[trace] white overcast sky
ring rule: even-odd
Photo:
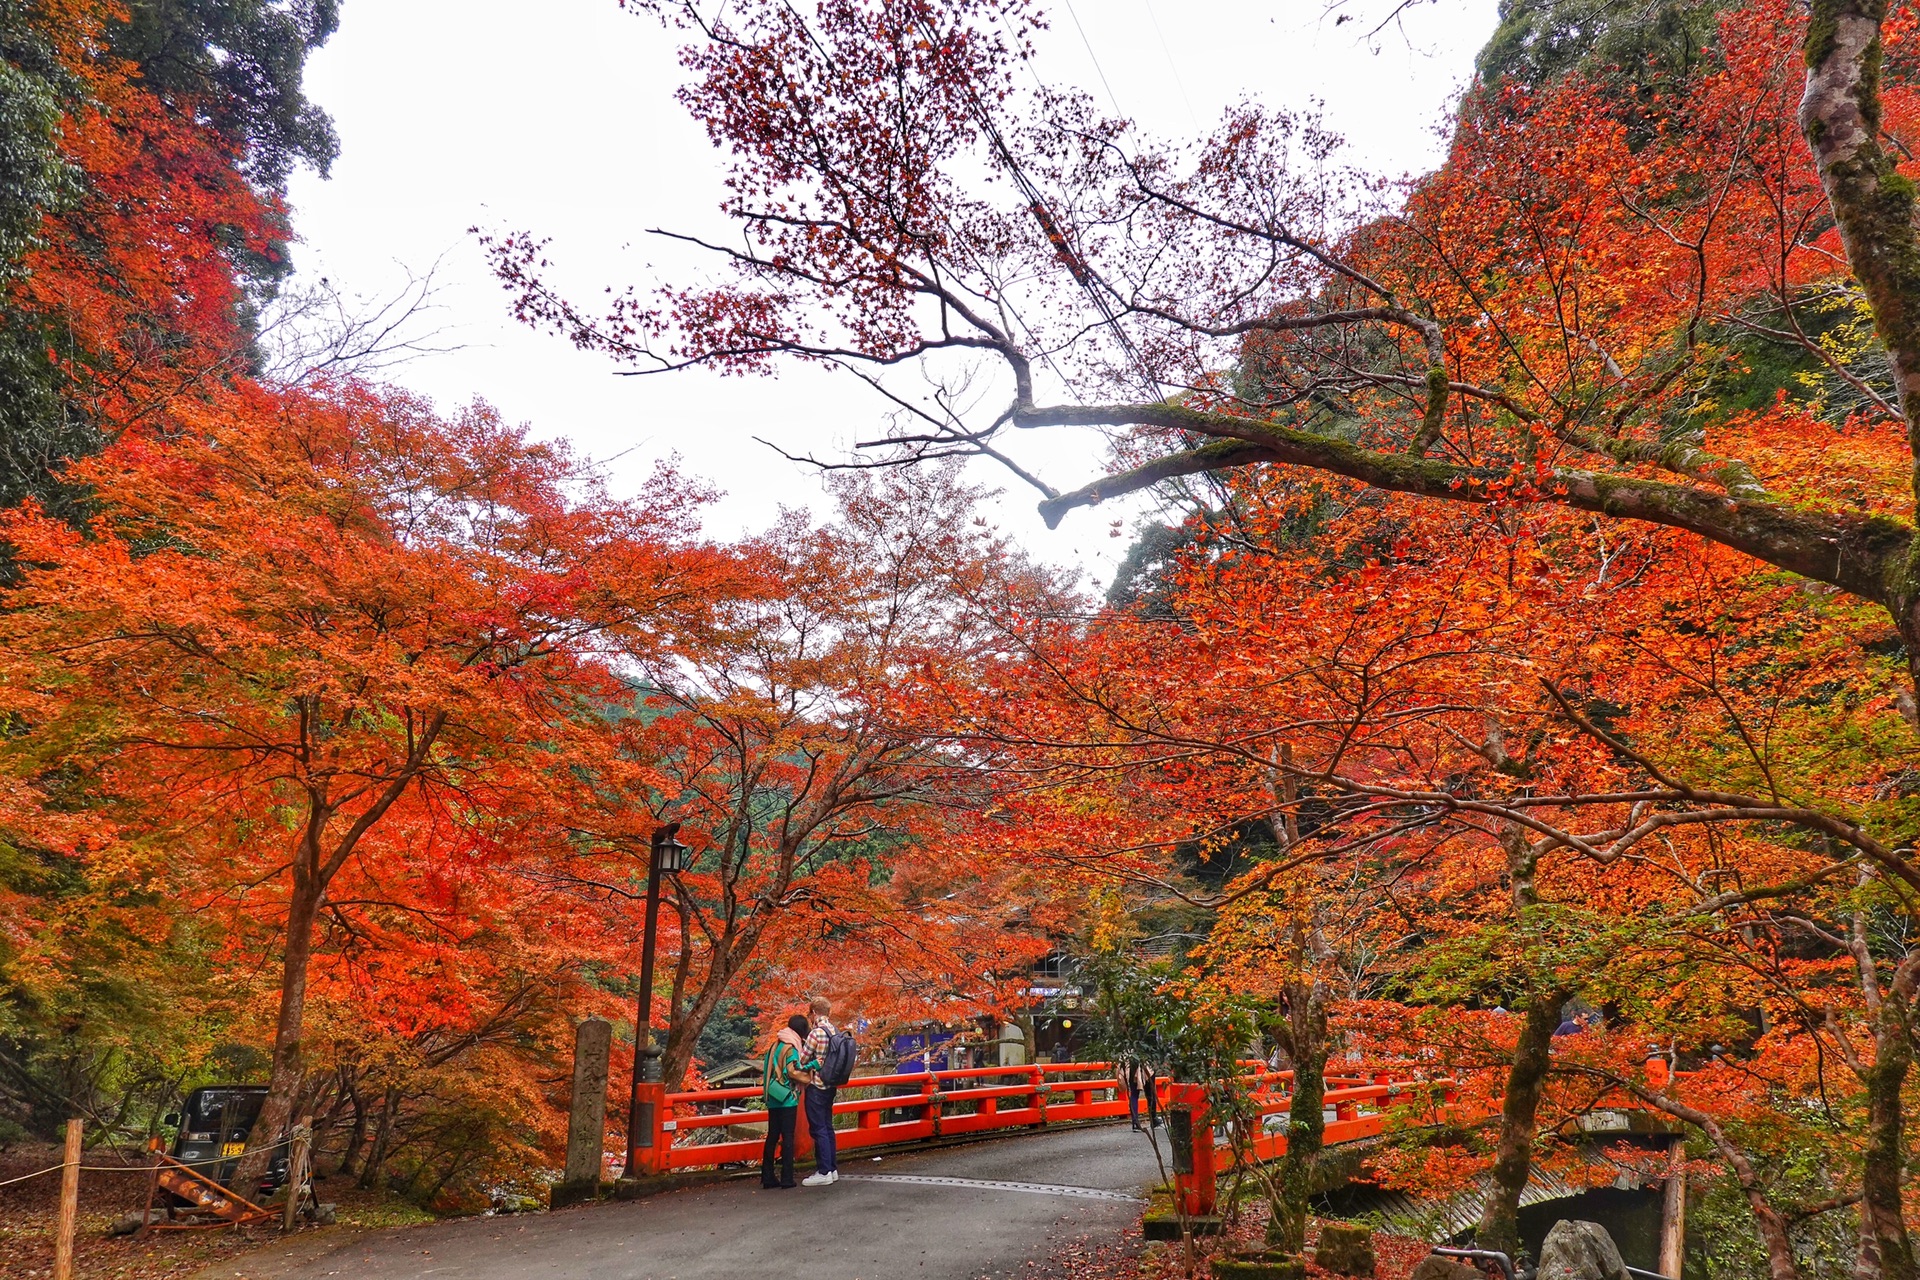
[[[684,282],[708,267],[645,235],[646,228],[714,229],[723,161],[675,104],[677,36],[607,0],[345,0],[341,30],[308,64],[307,94],[334,116],[342,150],[329,180],[298,174],[292,186],[299,272],[377,298],[439,260],[441,315],[461,349],[408,363],[389,376],[450,408],[480,397],[543,436],[567,436],[580,454],[605,462],[615,491],[631,491],[659,458],[673,454],[724,492],[706,527],[720,537],[768,524],[779,504],[820,506],[818,477],[752,440],[769,436],[794,453],[841,454],[880,422],[879,405],[848,379],[797,369],[772,378],[614,377],[609,361],[515,324],[467,229],[532,230],[552,238],[558,278],[586,299],[608,284]],[[1047,80],[1077,84],[1161,136],[1191,137],[1243,96],[1298,108],[1322,101],[1328,124],[1349,139],[1351,161],[1390,176],[1431,167],[1442,152],[1442,123],[1495,19],[1495,0],[1437,0],[1370,41],[1357,34],[1365,20],[1337,24],[1317,0],[1059,0],[1037,64]],[[1031,490],[1010,488],[991,515],[1042,561],[1081,568],[1103,586],[1128,542],[1109,531],[1140,508],[1079,511],[1050,533],[1035,515]],[[1089,435],[1019,442],[1057,488],[1073,487],[1096,474],[1098,441]],[[983,463],[979,479],[1002,488],[1009,478]]]

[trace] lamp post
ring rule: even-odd
[[[670,823],[656,829],[651,837],[641,969],[635,1028],[635,1052],[628,1120],[624,1177],[635,1177],[641,1167],[641,1151],[655,1145],[654,1101],[643,1097],[643,1084],[660,1085],[662,1049],[652,1043],[651,1006],[661,873],[676,873],[686,868],[688,848],[676,840],[679,823]]]

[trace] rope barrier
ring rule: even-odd
[[[113,1166],[78,1166],[79,1172],[152,1173],[152,1164]],[[38,1177],[62,1172],[67,1166],[60,1164],[31,1173],[0,1181],[0,1188],[26,1182]],[[206,1160],[182,1161],[177,1162],[191,1169],[202,1169],[215,1167],[229,1160],[239,1159],[239,1156],[226,1156]],[[291,1146],[293,1139],[287,1138],[269,1145],[264,1150],[271,1152],[280,1148]]]
[[[61,1172],[65,1165],[56,1165],[49,1168],[14,1178],[0,1181],[0,1187],[7,1186],[28,1181],[34,1178],[48,1174]]]

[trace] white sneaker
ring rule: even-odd
[[[833,1174],[817,1172],[803,1179],[801,1185],[810,1187],[830,1185],[834,1180]]]
[[[837,1183],[838,1176],[837,1169],[828,1174],[828,1179],[830,1183]]]

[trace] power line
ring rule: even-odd
[[[1160,43],[1171,74],[1186,106],[1193,128],[1197,134],[1200,128],[1195,110],[1186,90],[1167,41],[1155,14],[1151,0],[1141,0]]]
[[[1018,187],[1054,252],[1099,312],[1116,341],[1142,377],[1150,399],[1160,399],[1160,388],[1145,360],[1127,332],[1111,300],[1082,261],[1051,212],[1041,191],[1019,162],[969,80],[963,78],[962,85],[975,118]],[[923,13],[919,18],[923,30],[937,48],[938,37]]]
[[[1125,113],[1121,108],[1081,22],[1072,4],[1072,0],[1066,0],[1066,7],[1094,66],[1103,86],[1107,90],[1110,102],[1113,106],[1116,116],[1124,117]]]

